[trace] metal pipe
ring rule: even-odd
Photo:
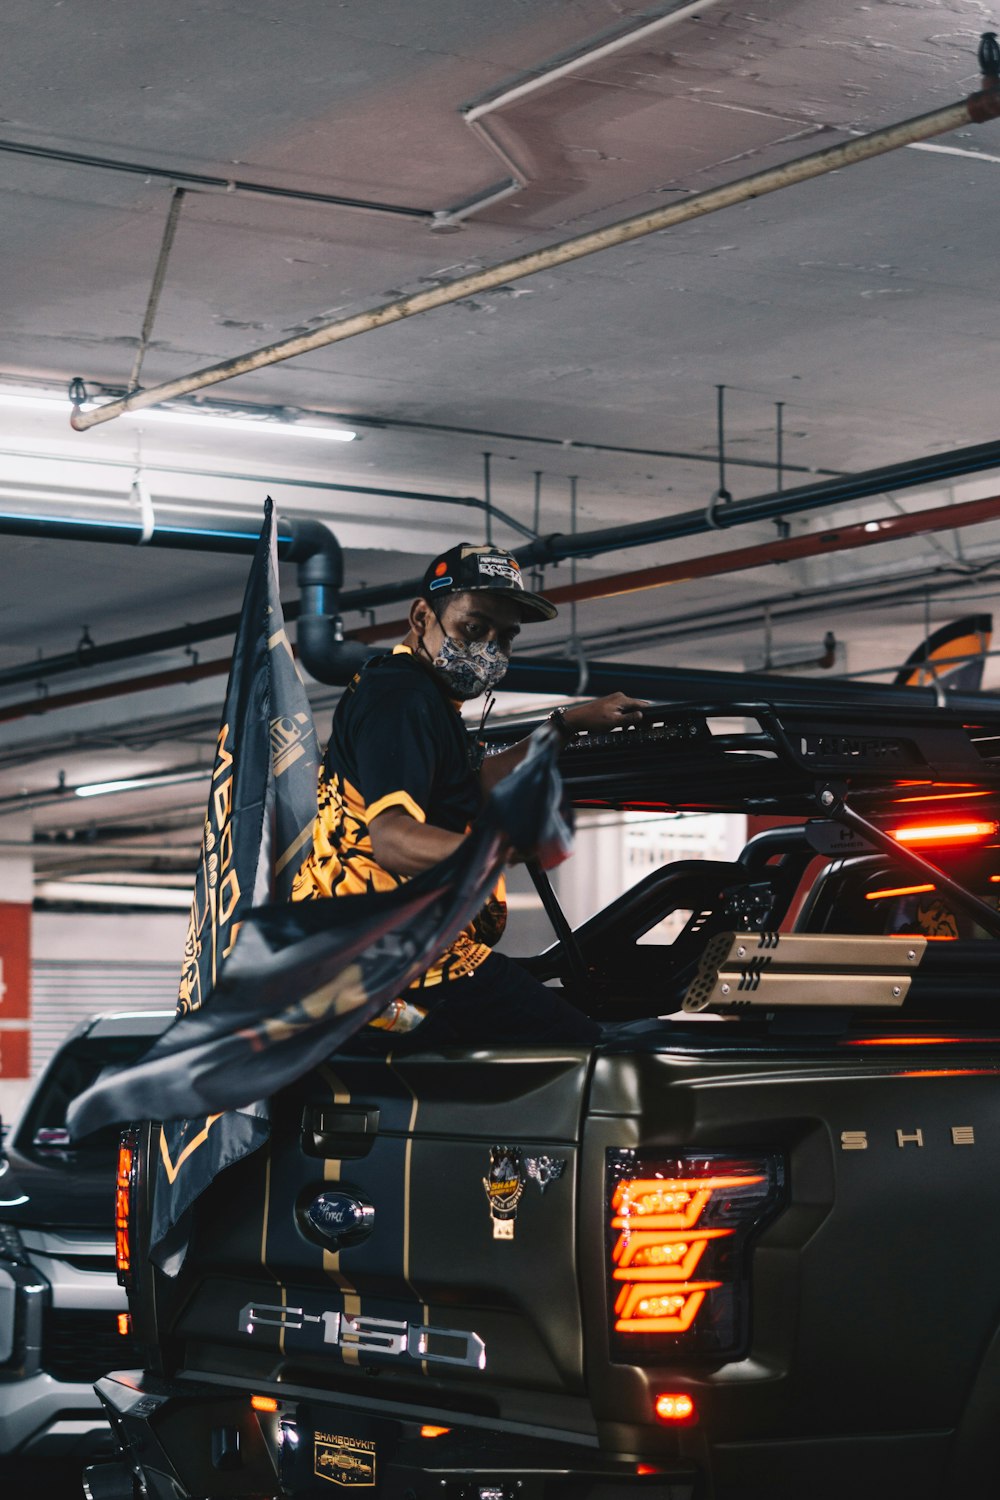
[[[889,490],[913,488],[1000,467],[1000,442],[994,440],[941,455],[934,455],[832,480],[769,493],[727,505],[716,511],[714,528],[707,522],[704,506],[667,518],[661,518],[578,534],[575,538],[558,534],[516,551],[522,567],[577,556],[593,556],[607,551],[624,550],[702,533],[712,529],[721,530],[791,514],[809,512],[883,494]]]
[[[1000,518],[1000,494],[972,501],[861,522],[813,534],[777,540],[720,553],[707,554],[669,564],[550,589],[546,596],[554,603],[579,602],[590,599],[604,599],[706,577],[713,577],[759,567],[862,548],[895,540],[978,525]]]
[[[655,702],[699,702],[703,704],[780,700],[786,702],[830,705],[832,690],[829,681],[748,673],[653,667],[624,662],[591,663],[588,692],[596,696],[618,690]],[[536,658],[513,661],[504,682],[504,690],[560,696],[573,696],[578,676],[578,663],[565,659]],[[838,681],[835,695],[846,703],[862,702],[867,706],[930,708],[938,706],[934,690],[927,688],[898,688],[875,684]],[[948,706],[971,713],[982,712],[985,705],[1000,703],[1000,697],[987,694],[948,694]]]
[[[546,596],[553,604],[570,604],[572,609],[568,648],[578,654],[582,647],[577,638],[575,607],[579,602],[611,598],[685,582],[872,546],[885,542],[983,524],[1000,518],[1000,495],[977,500],[861,522],[823,532],[775,540],[745,548],[707,554],[664,565],[547,589]],[[355,639],[372,641],[399,634],[406,624],[401,620],[386,620],[354,632]],[[765,623],[769,607],[765,606]]]
[[[876,605],[881,609],[910,605],[930,591],[935,597],[959,594],[990,580],[981,572],[926,585],[924,578],[940,579],[943,569],[917,571],[902,589],[890,588],[891,578],[887,575],[816,589],[801,589],[770,597],[767,607],[775,622],[814,618],[819,613],[858,611]],[[694,611],[631,627],[610,628],[583,636],[588,655],[599,657],[614,651],[634,651],[713,635],[743,633],[762,625],[764,617],[762,607],[748,602],[741,605]],[[547,651],[569,646],[567,640],[547,643]],[[987,564],[993,578],[1000,558]],[[980,596],[993,599],[995,590],[985,596]]]
[[[86,412],[76,410],[70,424],[81,432],[125,413],[161,403],[448,304],[723,209],[969,124],[1000,117],[1000,87],[991,81],[990,86],[964,100],[706,192],[550,246],[346,318],[323,321],[312,330],[191,373]]]
[[[111,517],[102,520],[78,516],[0,511],[0,534],[32,536],[55,540],[94,541],[109,544],[141,545],[178,550],[211,550],[236,553],[253,552],[259,530],[259,515],[228,509],[195,511],[171,501],[158,501],[154,507],[162,517],[167,510],[185,509],[204,525],[172,525],[159,518],[151,534],[146,535],[141,519]],[[486,511],[486,502],[477,496],[455,496],[385,487],[377,487],[275,478],[274,484],[304,487],[381,499],[403,499]],[[537,534],[531,527],[491,503],[491,514],[522,536],[538,541]],[[143,463],[144,472],[201,472],[192,470],[177,470]],[[278,535],[279,557],[284,559],[289,537]],[[244,480],[254,476],[232,474],[210,476]],[[116,465],[134,472],[135,461]]]
[[[451,424],[330,412],[322,414],[357,427],[369,426],[379,429],[391,429],[448,434],[554,447],[566,450],[667,459],[716,466],[717,455],[686,450],[661,449],[489,429]],[[838,477],[844,471],[803,464],[784,463],[780,465],[773,461],[730,454],[726,458],[729,466],[759,469],[773,472],[780,467],[785,473],[813,474]]]
[[[466,123],[472,123],[554,83],[565,77],[574,75],[582,69],[624,50],[717,4],[720,0],[690,0],[689,4],[683,4],[635,28],[622,33],[607,41],[586,49],[564,62],[551,67],[483,102],[462,111]]]
[[[1000,467],[1000,442],[995,441],[790,490],[778,491],[727,506],[725,529],[748,523],[823,508],[894,490],[899,490]],[[576,556],[593,556],[707,532],[710,528],[703,507],[671,517],[580,533],[576,537],[554,534],[515,551],[524,569]],[[148,545],[188,550],[251,552],[256,544],[259,519],[256,515],[222,512],[205,514],[206,527],[156,528]],[[141,520],[89,521],[82,518],[0,514],[0,533],[139,545],[142,538]],[[231,615],[98,648],[87,658],[90,664],[127,659],[234,634],[239,616]],[[343,614],[407,601],[419,595],[422,579],[344,592],[338,605]],[[0,671],[0,687],[79,669],[76,653],[70,653]],[[445,497],[413,491],[392,491],[345,485],[331,487],[357,493],[445,501],[483,507],[484,502],[475,497]],[[287,520],[279,518],[279,556],[286,559],[291,537],[280,533]],[[286,620],[297,619],[299,606],[293,601],[285,609]],[[365,630],[353,633],[356,639],[366,639]],[[239,528],[228,532],[221,529],[227,524]]]
[[[178,221],[186,190],[175,186],[172,191],[169,209],[135,356],[128,383],[128,391],[133,393],[138,387],[142,366],[153,326],[166,274],[167,265],[174,240]]]
[[[0,154],[12,154],[69,165],[111,171],[184,185],[189,189],[262,198],[274,198],[325,206],[346,208],[398,217],[421,220],[432,226],[436,218],[433,211],[315,191],[295,189],[195,172],[182,171],[62,149],[38,146],[9,140],[0,140]]]
[[[771,675],[648,666],[627,662],[589,662],[588,692],[593,695],[622,691],[653,702],[727,703],[770,700],[778,696],[784,702],[830,704],[832,690],[828,678],[821,682]],[[209,662],[40,699],[25,700],[0,708],[0,723],[46,715],[59,710],[228,673],[231,663],[229,656]],[[504,680],[504,690],[557,697],[575,695],[579,679],[579,663],[568,658],[515,658]],[[938,705],[933,688],[899,688],[876,684],[837,680],[836,695],[846,703],[860,700],[867,706],[930,708]],[[991,704],[1000,705],[1000,696],[987,694],[949,694],[948,706],[974,714]]]

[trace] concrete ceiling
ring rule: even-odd
[[[770,1],[650,7],[606,0],[283,2],[204,0],[167,7],[7,0],[0,134],[1,390],[57,394],[77,375],[97,394],[127,385],[175,180],[187,189],[141,378],[147,386],[356,311],[952,102],[978,87],[977,40],[998,18],[976,0]],[[414,576],[433,550],[482,531],[481,512],[382,494],[387,488],[481,497],[483,452],[490,451],[495,504],[532,526],[539,470],[541,531],[568,530],[570,476],[577,476],[581,530],[707,506],[716,489],[716,386],[726,385],[726,483],[737,499],[774,489],[776,403],[782,403],[786,488],[818,473],[857,471],[996,438],[997,321],[994,313],[1000,125],[994,122],[884,157],[244,377],[208,392],[210,399],[331,414],[359,425],[350,446],[123,419],[78,436],[65,412],[0,406],[0,512],[122,516],[137,462],[155,504],[257,511],[268,491],[285,512],[328,518],[347,549],[347,587]],[[902,660],[932,626],[968,609],[992,609],[1000,530],[991,525],[926,541],[774,567],[580,607],[576,629],[589,650],[623,660],[744,668],[765,660],[764,605],[772,606],[771,658],[809,655],[831,628],[841,643],[837,669],[859,672]],[[0,547],[0,671],[76,649],[83,627],[101,644],[237,610],[246,559],[5,536]],[[94,779],[208,760],[222,684],[213,678],[182,690],[136,693],[6,722],[0,728],[0,800]],[[102,799],[101,815],[136,830],[178,822],[177,845],[188,851],[203,792],[186,786],[145,798]],[[581,562],[582,577],[768,540],[773,525]],[[179,667],[180,651],[51,678],[50,695]],[[906,509],[1000,492],[997,473],[899,496]],[[573,70],[469,125],[461,112],[577,57]],[[430,217],[488,197],[508,180],[512,161],[526,186],[468,214],[455,234],[430,229]],[[95,807],[53,799],[32,812],[37,829],[95,824]],[[956,591],[880,608],[886,587],[914,574]],[[793,522],[796,532],[893,511],[889,497]],[[190,173],[284,189],[284,198],[191,187]],[[674,10],[676,22],[590,63],[587,53]],[[566,618],[535,634],[546,651],[565,650]],[[36,696],[24,684],[0,689],[0,710]],[[358,199],[382,208],[345,208],[294,194]],[[370,497],[330,491],[329,483],[370,486]],[[842,586],[869,584],[850,610]],[[498,522],[496,539],[516,546],[518,534]],[[93,162],[148,167],[144,176]]]

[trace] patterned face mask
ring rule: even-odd
[[[450,691],[458,698],[468,700],[495,688],[506,674],[511,659],[494,642],[461,643],[445,635],[440,649],[433,659],[433,665],[446,682]]]

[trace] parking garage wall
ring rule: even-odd
[[[0,1118],[13,1123],[55,1048],[79,1022],[101,1012],[150,1009],[171,1009],[176,1001],[187,912],[133,914],[72,914],[34,912],[31,936],[31,1006],[28,1026],[29,1078],[0,1080]]]

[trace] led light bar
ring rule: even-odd
[[[1000,826],[996,821],[976,820],[967,820],[960,822],[909,825],[888,830],[889,836],[901,844],[913,847],[934,847],[981,843],[998,835]]]
[[[874,890],[865,894],[865,901],[872,901],[897,897],[933,892],[936,888],[932,883]]]

